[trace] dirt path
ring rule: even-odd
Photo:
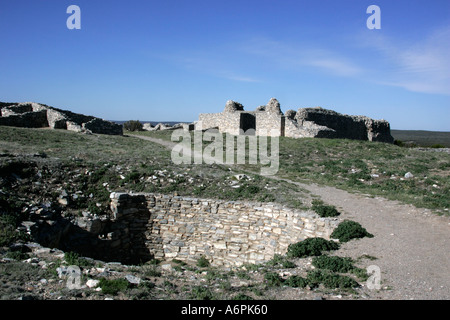
[[[336,188],[292,182],[308,190],[313,194],[320,196],[325,202],[336,206],[342,213],[340,218],[353,220],[362,224],[374,237],[351,241],[344,244],[336,254],[356,258],[366,254],[378,258],[370,263],[379,267],[381,271],[381,285],[385,289],[370,296],[387,299],[450,299],[450,218],[437,216],[427,209],[418,209],[411,205],[407,205],[377,197],[373,197],[350,193]]]
[[[437,216],[427,209],[423,209],[378,197],[350,193],[336,188],[296,182],[272,176],[273,179],[283,180],[297,185],[320,197],[323,201],[340,209],[342,219],[354,220],[362,224],[374,237],[350,241],[342,245],[337,255],[351,257],[355,259],[365,254],[378,258],[369,263],[379,267],[381,271],[381,285],[383,289],[379,291],[370,290],[370,298],[391,299],[450,299],[450,218]],[[138,136],[140,138],[164,145],[169,148],[174,147],[174,143],[154,138]]]

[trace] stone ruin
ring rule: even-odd
[[[79,114],[68,111],[55,108],[42,104],[32,102],[20,103],[10,103],[0,102],[0,125],[9,126],[33,128],[43,128],[48,127],[54,129],[64,129],[79,132],[104,134],[115,135],[123,135],[122,125],[91,116]]]
[[[277,99],[272,98],[267,105],[258,107],[255,111],[244,111],[242,104],[232,101],[227,101],[224,111],[220,113],[204,113],[199,115],[199,120],[196,124],[196,130],[204,130],[216,127],[220,132],[229,133],[235,135],[253,133],[258,136],[283,136],[295,138],[311,137],[318,138],[337,138],[363,140],[393,143],[394,140],[390,133],[390,123],[385,120],[376,120],[363,116],[355,116],[347,115],[319,107],[311,108],[301,108],[296,111],[288,110],[285,114],[281,111],[280,104]]]
[[[329,240],[332,233],[339,223],[341,219],[319,217],[316,212],[289,208],[275,203],[268,203],[194,198],[152,193],[132,193],[111,192],[110,214],[99,216],[86,212],[69,220],[61,217],[57,218],[47,209],[40,209],[34,221],[23,221],[20,228],[30,234],[35,241],[46,247],[56,247],[67,252],[72,251],[96,259],[126,263],[140,263],[155,258],[161,260],[177,259],[181,261],[195,263],[202,255],[209,260],[213,266],[237,267],[247,264],[256,264],[263,263],[273,258],[275,254],[285,254],[289,245],[312,237],[321,237]]]

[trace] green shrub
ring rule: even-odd
[[[346,221],[341,222],[331,235],[331,238],[337,239],[341,242],[347,242],[353,239],[361,238],[366,237],[372,238],[374,236],[371,234],[357,222],[348,220],[344,220]]]
[[[289,257],[296,257],[301,258],[311,256],[320,256],[323,251],[336,250],[339,248],[339,244],[333,241],[329,241],[325,239],[321,238],[308,238],[304,240],[288,246],[287,255]]]
[[[264,278],[266,282],[266,283],[269,287],[280,286],[283,284],[283,280],[277,273],[273,272],[269,272],[264,275]]]
[[[202,300],[213,300],[214,297],[210,290],[208,288],[200,286],[196,286],[192,288],[191,298],[193,299]]]
[[[64,260],[70,265],[75,265],[81,267],[88,267],[93,265],[93,263],[82,257],[79,254],[75,252],[66,252],[64,255]]]
[[[301,276],[293,275],[289,277],[285,282],[286,285],[292,287],[305,288],[308,284],[307,280]]]
[[[336,274],[326,270],[322,270],[313,270],[308,273],[306,281],[311,288],[315,288],[322,284],[327,288],[334,289],[338,288],[342,289],[346,289],[358,287],[359,285],[355,280],[347,276]]]
[[[317,200],[313,200],[312,205],[312,209],[321,217],[335,217],[340,215],[340,214],[334,206],[328,205],[323,204],[321,201]]]
[[[116,295],[119,291],[124,291],[130,287],[130,283],[125,279],[121,278],[117,279],[112,279],[110,280],[105,278],[101,278],[99,283],[99,287],[101,288],[103,293],[106,294]]]
[[[134,183],[138,182],[140,177],[140,173],[138,171],[134,170],[133,171],[126,175],[124,181],[124,182],[129,183]]]
[[[148,277],[160,277],[162,274],[157,268],[156,264],[154,263],[150,265],[145,267],[143,270],[144,271],[144,275]],[[156,260],[155,258],[154,260]]]
[[[26,253],[25,253],[18,251],[9,251],[6,253],[6,257],[11,259],[18,260],[16,261],[24,260],[29,258],[29,255]]]
[[[312,265],[317,268],[329,270],[335,272],[345,273],[353,270],[354,268],[351,258],[345,258],[337,256],[331,256],[321,255],[323,256],[314,257],[312,261]]]
[[[141,131],[143,130],[143,126],[141,122],[137,120],[129,120],[123,124],[123,128],[126,130],[131,131]]]
[[[275,266],[279,265],[283,268],[295,268],[296,266],[295,264],[287,259],[287,257],[277,254],[275,254],[273,258],[269,261],[268,260],[267,265],[272,266],[272,267]]]

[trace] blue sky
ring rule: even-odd
[[[0,101],[19,102],[32,101],[112,120],[195,121],[200,113],[221,112],[227,100],[239,101],[248,111],[265,104],[273,97],[279,100],[282,110],[319,106],[343,113],[389,120],[392,129],[406,129],[450,131],[450,0],[409,0],[383,1],[379,0],[253,1],[239,0],[181,1],[19,0],[1,0],[0,5]],[[81,30],[70,30],[66,27],[67,7],[74,4],[81,8]],[[369,30],[366,25],[368,5],[377,4],[381,10],[381,29]]]

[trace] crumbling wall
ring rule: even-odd
[[[34,112],[26,112],[19,114],[8,111],[10,110],[2,111],[2,117],[0,117],[0,125],[6,126],[10,126],[32,128],[40,128],[49,126],[47,119],[47,113],[45,110]]]
[[[376,141],[393,143],[393,138],[390,134],[390,126],[388,122],[384,120],[376,120],[363,116],[353,116],[341,114],[332,110],[317,107],[315,108],[302,108],[297,111],[294,118],[300,129],[309,127],[311,131],[317,130],[315,137],[337,138]],[[320,126],[331,129],[332,130],[321,130]]]
[[[59,109],[36,103],[0,103],[0,125],[11,126],[35,128],[45,127],[49,127],[53,129],[65,129],[80,132],[87,132],[103,134],[122,135],[123,131],[121,125],[94,117]]]
[[[240,133],[241,113],[238,111],[234,112],[227,112],[217,113],[199,114],[199,122],[197,122],[195,126],[195,130],[205,130],[214,128],[218,128],[220,132],[233,134],[234,135],[239,135]]]

